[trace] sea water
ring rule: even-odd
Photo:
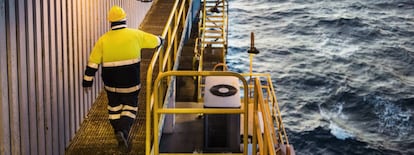
[[[255,72],[271,73],[288,134],[290,142],[295,148],[297,154],[309,155],[324,154],[389,154],[393,155],[406,154],[414,154],[414,0],[258,0],[229,0],[229,48],[227,59],[230,70],[238,72],[249,72],[249,59],[247,51],[250,46],[250,31],[255,33],[255,46],[261,52],[253,58],[253,68]]]

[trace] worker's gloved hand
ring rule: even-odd
[[[160,44],[156,47],[158,48],[164,45],[165,41],[165,39],[160,36],[157,37],[160,39]]]

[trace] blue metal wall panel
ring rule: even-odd
[[[63,154],[88,112],[103,87],[100,76],[101,70],[97,72],[93,89],[89,94],[84,93],[81,84],[84,70],[87,64],[88,57],[96,40],[109,29],[109,24],[106,19],[107,12],[112,5],[119,5],[124,8],[128,15],[128,26],[136,28],[140,24],[152,3],[144,3],[134,0],[109,0],[105,1],[97,0],[41,0],[37,1],[27,0],[0,0],[0,35],[0,57],[0,155],[18,155],[22,154],[41,155],[50,155]]]

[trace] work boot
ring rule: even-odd
[[[128,143],[126,136],[122,131],[118,131],[116,132],[116,136],[118,143],[118,148],[123,152],[127,152],[129,150],[128,147],[129,146]]]

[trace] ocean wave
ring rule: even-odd
[[[319,26],[324,26],[327,28],[335,28],[333,29],[345,27],[353,28],[357,28],[369,26],[363,22],[364,20],[358,17],[349,18],[343,17],[330,17],[332,18],[323,19],[319,19],[318,23],[316,24]]]
[[[296,150],[300,150],[300,152],[296,152],[296,154],[301,155],[317,155],[321,154],[326,155],[357,155],[361,154],[368,155],[388,154],[397,155],[402,155],[408,152],[401,152],[394,150],[388,150],[380,147],[378,148],[370,145],[369,143],[353,139],[346,139],[342,140],[337,138],[331,134],[331,129],[323,127],[318,127],[312,130],[300,132],[296,132],[289,130],[287,130],[290,140],[291,138],[291,143],[295,148]],[[315,141],[319,143],[311,143]],[[295,143],[297,142],[304,142],[302,143]]]
[[[378,133],[386,135],[393,138],[400,139],[410,138],[410,135],[414,134],[413,113],[410,109],[406,109],[399,106],[380,97],[376,96],[367,101],[368,103],[373,105],[374,111],[377,117],[378,125]]]
[[[383,97],[371,94],[363,96],[355,93],[348,93],[346,89],[339,89],[342,90],[338,92],[328,100],[328,103],[324,103],[320,104],[320,114],[329,124],[325,125],[331,129],[331,134],[340,139],[349,138],[353,138],[370,143],[371,144],[378,147],[383,146],[387,146],[387,148],[393,149],[402,148],[398,145],[413,138],[414,132],[413,116],[412,107],[409,107],[409,102],[414,99],[405,99],[403,103],[397,104],[402,101],[395,102],[388,100]],[[387,142],[383,140],[387,138]],[[334,103],[329,103],[330,101]]]
[[[390,1],[392,2],[384,1],[378,1],[372,4],[375,6],[379,9],[413,9],[414,7],[414,2],[410,0],[398,0],[396,1]]]
[[[255,46],[261,52],[253,58],[255,72],[270,72],[275,86],[285,125],[288,131],[290,141],[294,146],[298,154],[365,154],[414,154],[414,125],[413,121],[414,101],[414,73],[412,67],[414,63],[414,43],[412,39],[414,22],[413,0],[377,1],[371,0],[367,1],[347,0],[342,1],[322,0],[261,0],[257,1],[239,0],[230,0],[229,31],[229,48],[227,59],[230,70],[240,72],[249,72],[249,57],[246,52],[250,45],[250,32],[255,32]]]

